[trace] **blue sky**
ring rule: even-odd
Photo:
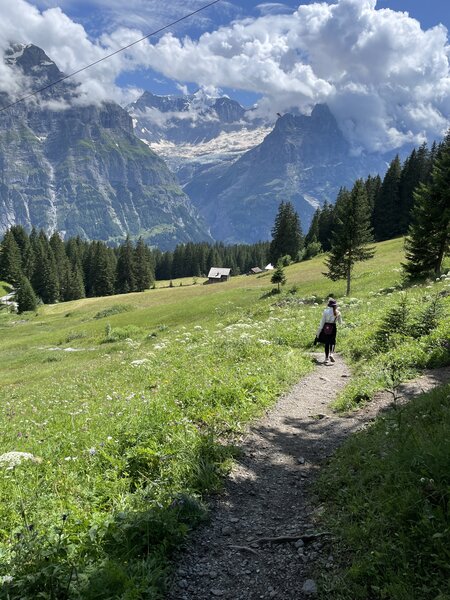
[[[450,12],[444,0],[358,0],[258,2],[254,0],[222,0],[166,32],[140,43],[76,77],[84,90],[80,102],[90,103],[113,99],[124,105],[136,98],[146,89],[154,93],[191,93],[200,87],[211,94],[227,94],[247,106],[257,103],[259,115],[274,118],[276,113],[296,109],[306,113],[318,102],[327,102],[355,151],[397,148],[406,143],[416,144],[441,137],[450,124],[450,51],[449,44]],[[47,0],[0,0],[0,47],[6,48],[11,40],[41,46],[65,73],[70,73],[207,4],[207,0]],[[0,90],[15,91],[17,76],[0,63]]]
[[[81,24],[92,39],[98,38],[102,34],[113,31],[119,24],[135,28],[145,35],[190,12],[209,3],[209,0],[141,0],[126,2],[119,0],[29,0],[31,4],[42,10],[59,7],[73,20]],[[187,35],[195,39],[205,32],[213,31],[228,24],[233,20],[247,17],[254,18],[263,14],[289,14],[301,4],[312,4],[315,0],[286,0],[279,2],[262,2],[258,0],[222,0],[195,16],[169,29],[178,36]],[[450,11],[444,0],[377,0],[376,9],[389,8],[396,11],[406,12],[419,21],[424,30],[442,23],[450,31]],[[137,86],[157,94],[180,93],[174,82],[149,68],[146,67],[132,71],[124,72],[117,78],[117,83],[122,86]],[[245,105],[250,105],[258,99],[260,95],[237,89],[223,89]],[[196,82],[186,82],[191,92],[198,88]]]

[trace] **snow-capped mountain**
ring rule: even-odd
[[[147,144],[159,155],[163,157],[171,169],[176,173],[181,184],[186,185],[206,169],[232,163],[244,153],[259,144],[272,129],[273,124],[266,123],[254,116],[254,110],[244,108],[237,102],[227,97],[213,97],[199,89],[195,94],[182,96],[158,96],[146,91],[138,100],[127,107],[128,112],[132,115],[136,135]]]
[[[208,229],[164,161],[134,135],[131,116],[115,102],[106,102],[100,105],[78,105],[75,101],[79,95],[77,85],[68,80],[50,87],[28,102],[22,102],[0,113],[0,234],[11,225],[22,224],[28,229],[34,226],[50,233],[57,230],[70,236],[79,235],[84,238],[118,242],[128,234],[134,237],[142,236],[150,244],[165,248],[172,248],[179,242],[211,240]],[[6,53],[4,61],[15,71],[15,81],[23,82],[25,90],[43,87],[62,78],[63,74],[43,50],[33,45],[14,44]],[[14,98],[4,92],[0,97],[0,107],[10,104]]]
[[[165,159],[170,168],[176,173],[184,190],[210,227],[214,238],[230,243],[249,242],[270,239],[274,218],[280,202],[287,199],[293,203],[300,217],[304,230],[308,228],[314,211],[326,201],[334,202],[341,186],[352,186],[356,178],[384,172],[386,168],[386,156],[360,154],[356,158],[338,126],[336,120],[326,105],[316,105],[310,115],[290,114],[280,115],[274,124],[254,118],[255,110],[247,110],[229,98],[212,98],[201,92],[190,96],[156,96],[147,92],[136,102],[127,108],[133,116],[136,134]]]

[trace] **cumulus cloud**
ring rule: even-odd
[[[140,68],[150,68],[177,82],[182,90],[187,83],[248,91],[263,96],[258,105],[259,114],[273,119],[276,113],[297,109],[306,113],[318,102],[327,102],[354,149],[389,150],[408,142],[415,143],[439,138],[450,124],[450,53],[446,28],[439,26],[426,30],[406,13],[377,7],[376,0],[335,0],[335,3],[318,2],[300,6],[290,14],[277,2],[261,3],[259,17],[239,19],[193,39],[168,33],[156,42],[146,40],[84,72],[78,79],[83,82],[81,101],[89,102],[112,98],[124,103],[137,96],[140,90],[119,88],[114,82],[121,73]],[[34,43],[43,48],[62,70],[70,72],[142,37],[144,29],[124,26],[115,28],[95,39],[90,38],[82,26],[69,19],[60,8],[50,8],[41,12],[24,0],[0,0],[0,46],[4,48],[10,40]],[[8,69],[0,65],[0,80],[7,81]],[[189,0],[189,7],[198,7],[197,0]],[[10,76],[7,85],[15,85]]]
[[[441,136],[450,123],[450,87],[449,50],[446,28],[440,26],[424,31],[418,22],[405,13],[376,8],[376,0],[338,0],[335,4],[317,3],[301,6],[291,15],[278,14],[243,20],[203,35],[196,41],[187,38],[182,40],[168,34],[148,50],[147,56],[148,64],[161,70],[167,77],[251,91],[264,94],[259,106],[260,112],[270,114],[295,108],[306,111],[319,101],[328,103],[345,134],[354,146],[374,150],[388,150],[409,142],[415,143]]]

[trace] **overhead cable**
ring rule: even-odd
[[[101,58],[46,85],[28,94],[9,104],[4,107],[0,108],[0,113],[44,91],[49,88],[90,68],[139,43],[150,37],[154,36],[171,27],[183,21],[221,1],[222,0],[213,0],[207,4],[194,11],[193,11],[162,27],[138,39],[131,43],[116,50]]]

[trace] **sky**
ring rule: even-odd
[[[145,90],[158,94],[191,93],[202,87],[211,94],[225,94],[248,106],[258,104],[255,114],[270,118],[293,109],[308,113],[317,102],[327,103],[355,152],[387,150],[441,138],[450,125],[450,50],[449,43],[450,13],[445,0],[284,0],[280,2],[258,2],[254,0],[220,0],[212,6],[79,74],[76,79],[82,84],[83,96],[78,101],[88,103],[112,99],[124,105],[135,99]],[[11,41],[37,44],[66,74],[74,71],[208,4],[211,0],[50,0],[0,0],[0,49],[5,49]],[[18,77],[7,65],[0,64],[0,89],[20,94]]]

